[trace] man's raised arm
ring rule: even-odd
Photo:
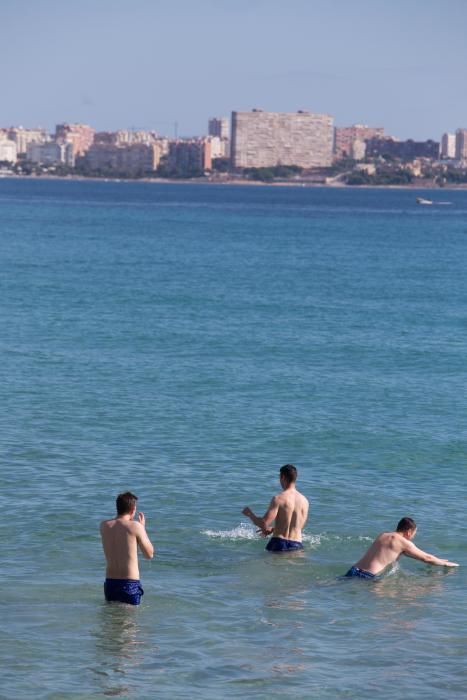
[[[425,552],[417,547],[410,541],[406,540],[404,544],[403,554],[410,557],[424,562],[432,565],[452,567],[458,567],[459,564],[443,559],[439,558],[435,556]]]
[[[140,549],[145,559],[152,559],[154,555],[154,548],[147,534],[145,527],[145,518],[144,513],[140,512],[138,514],[138,523],[134,523],[137,527],[136,532],[137,541]]]

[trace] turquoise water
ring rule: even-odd
[[[465,698],[467,679],[466,503],[467,191],[436,191],[432,197],[452,204],[417,207],[414,191],[243,187],[127,183],[0,180],[1,419],[1,540],[3,571],[0,696],[7,699],[176,698],[403,698]],[[104,566],[98,531],[100,520],[113,514],[115,494],[128,488],[137,492],[158,556],[141,564],[144,602],[137,610],[103,603]],[[287,461],[299,468],[299,486],[311,502],[304,557],[270,556],[240,511],[246,504],[261,513],[278,487],[278,468]],[[406,559],[379,583],[338,579],[382,529],[392,529],[402,515],[411,515],[419,525],[416,543],[424,549],[460,562],[460,569],[449,572]]]

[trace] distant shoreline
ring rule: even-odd
[[[425,190],[436,191],[446,191],[467,190],[467,183],[453,184],[441,187],[438,185],[426,183],[422,184],[399,184],[373,185],[367,184],[363,185],[349,185],[342,183],[309,182],[291,181],[267,182],[256,180],[231,178],[227,179],[212,180],[205,178],[178,179],[160,178],[145,178],[91,177],[76,175],[67,175],[63,176],[53,175],[22,175],[9,174],[0,176],[0,180],[37,180],[97,182],[163,184],[188,184],[234,186],[286,187],[307,188],[314,189],[318,188],[335,189],[339,190],[346,189],[356,190],[373,189]]]

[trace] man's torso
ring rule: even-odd
[[[296,490],[285,491],[278,495],[279,507],[274,526],[273,537],[279,537],[298,542],[302,542],[302,530],[306,522],[308,513],[308,502],[306,498]]]
[[[402,536],[397,533],[391,532],[387,532],[379,535],[364,555],[356,564],[356,566],[373,574],[379,574],[388,566],[397,560],[403,551],[402,544]]]
[[[123,521],[116,519],[112,519],[103,522],[100,529],[104,551],[107,563],[106,572],[107,578],[120,579],[139,579],[139,571],[137,553],[137,539],[134,530],[135,523],[128,521]]]

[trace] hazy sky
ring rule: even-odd
[[[87,122],[100,130],[132,127],[150,129],[172,136],[176,120],[180,136],[206,133],[208,117],[256,107],[274,111],[308,110],[333,114],[336,125],[349,125],[356,122],[385,127],[387,132],[401,138],[439,139],[443,132],[467,126],[467,0],[44,0],[0,0],[1,56],[0,126],[16,125],[53,127],[59,121]]]

